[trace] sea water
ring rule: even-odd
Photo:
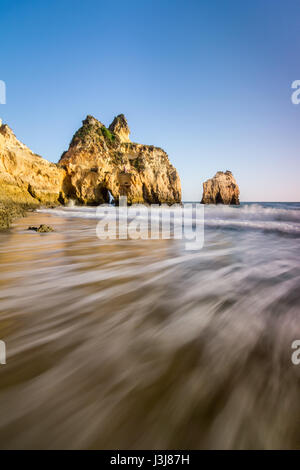
[[[205,206],[205,240],[203,248],[192,252],[186,250],[184,240],[98,240],[95,227],[100,216],[95,207],[72,207],[39,211],[19,220],[10,231],[0,233],[0,339],[6,344],[6,364],[0,364],[0,448],[189,449],[300,448],[300,404],[299,400],[300,368],[292,363],[292,342],[300,337],[300,203],[246,203],[239,207]],[[43,224],[52,225],[56,232],[44,234],[28,231],[28,226]]]

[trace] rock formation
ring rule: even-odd
[[[226,171],[225,173],[219,170],[214,177],[210,179],[203,183],[203,195],[201,203],[204,204],[214,204],[239,205],[239,188],[231,171]]]
[[[120,195],[127,195],[128,203],[176,203],[181,201],[181,190],[179,177],[175,168],[170,164],[167,154],[160,148],[130,142],[129,137],[130,130],[124,115],[118,115],[107,129],[100,121],[88,115],[81,128],[75,133],[68,150],[62,156],[59,164],[51,163],[34,153],[16,138],[12,130],[6,125],[0,124],[0,228],[8,227],[13,218],[23,214],[27,208],[42,205],[58,205],[72,199],[81,204],[97,204],[109,202],[109,191],[117,203]]]
[[[125,117],[121,114],[114,119],[108,129],[99,121],[91,116],[87,116],[81,128],[75,133],[70,144],[68,151],[63,154],[58,165],[66,171],[66,177],[61,191],[70,198],[78,201],[83,204],[97,204],[109,202],[109,191],[116,202],[120,195],[126,193],[129,203],[165,203],[172,204],[181,202],[181,188],[180,181],[177,171],[171,164],[166,153],[161,149],[157,147],[139,144],[130,142],[129,137],[130,131]],[[123,188],[125,179],[129,181]],[[121,176],[128,173],[131,177]]]
[[[23,204],[57,204],[64,201],[64,196],[62,190],[63,181],[65,177],[65,172],[55,164],[51,163],[35,154],[27,147],[16,138],[12,130],[6,125],[0,125],[0,201],[7,200]]]
[[[115,117],[113,121],[109,127],[109,131],[118,136],[121,142],[130,142],[129,136],[130,134],[130,130],[128,126],[127,120],[123,114],[121,114],[116,117]]]

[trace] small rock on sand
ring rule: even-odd
[[[54,230],[51,226],[43,224],[42,224],[38,227],[34,227],[32,226],[28,227],[28,230],[32,230],[41,233],[53,232]]]

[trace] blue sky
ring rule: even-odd
[[[291,103],[291,82],[300,78],[299,59],[300,2],[296,0],[179,0],[106,0],[0,0],[1,61],[0,66],[0,79],[7,83],[7,104],[0,106],[0,117],[11,126],[18,137],[35,152],[55,163],[68,146],[73,134],[87,114],[93,115],[108,125],[116,114],[124,113],[128,120],[133,141],[160,146],[166,150],[181,175],[184,200],[200,200],[202,192],[202,183],[218,171],[231,169],[240,185],[242,201],[300,201],[300,147],[300,107]]]

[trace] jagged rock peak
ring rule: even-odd
[[[113,121],[110,125],[109,127],[109,131],[115,134],[119,137],[121,142],[130,142],[129,136],[130,134],[130,130],[128,125],[127,120],[123,113],[121,114],[116,117],[115,117]]]
[[[82,204],[93,205],[109,202],[109,193],[116,202],[120,196],[126,194],[129,204],[139,203],[158,204],[168,204],[181,203],[181,188],[179,175],[170,162],[167,153],[157,147],[129,142],[129,129],[124,115],[118,115],[108,129],[93,118],[88,116],[81,127],[74,135],[68,150],[62,154],[59,164],[67,173],[64,185],[66,197],[76,200]]]
[[[12,130],[7,124],[3,124],[2,120],[0,118],[0,132],[7,137],[10,136],[14,136],[14,134]]]
[[[9,124],[3,124],[2,120],[0,118],[0,132],[1,136],[6,140],[2,142],[5,142],[16,147],[28,150],[28,152],[33,153],[32,151],[21,142],[17,139],[13,131],[8,125]],[[1,170],[1,166],[0,164],[0,168]],[[0,154],[1,156],[1,151]]]
[[[231,171],[227,170],[226,172],[218,171],[213,178],[210,179],[203,183],[203,195],[201,203],[204,204],[217,204],[236,205],[240,205],[239,198],[240,191],[235,179]]]
[[[99,127],[103,127],[105,125],[101,123],[101,122],[91,115],[87,115],[86,119],[82,121],[82,124],[87,126],[90,125],[94,126],[95,125]]]

